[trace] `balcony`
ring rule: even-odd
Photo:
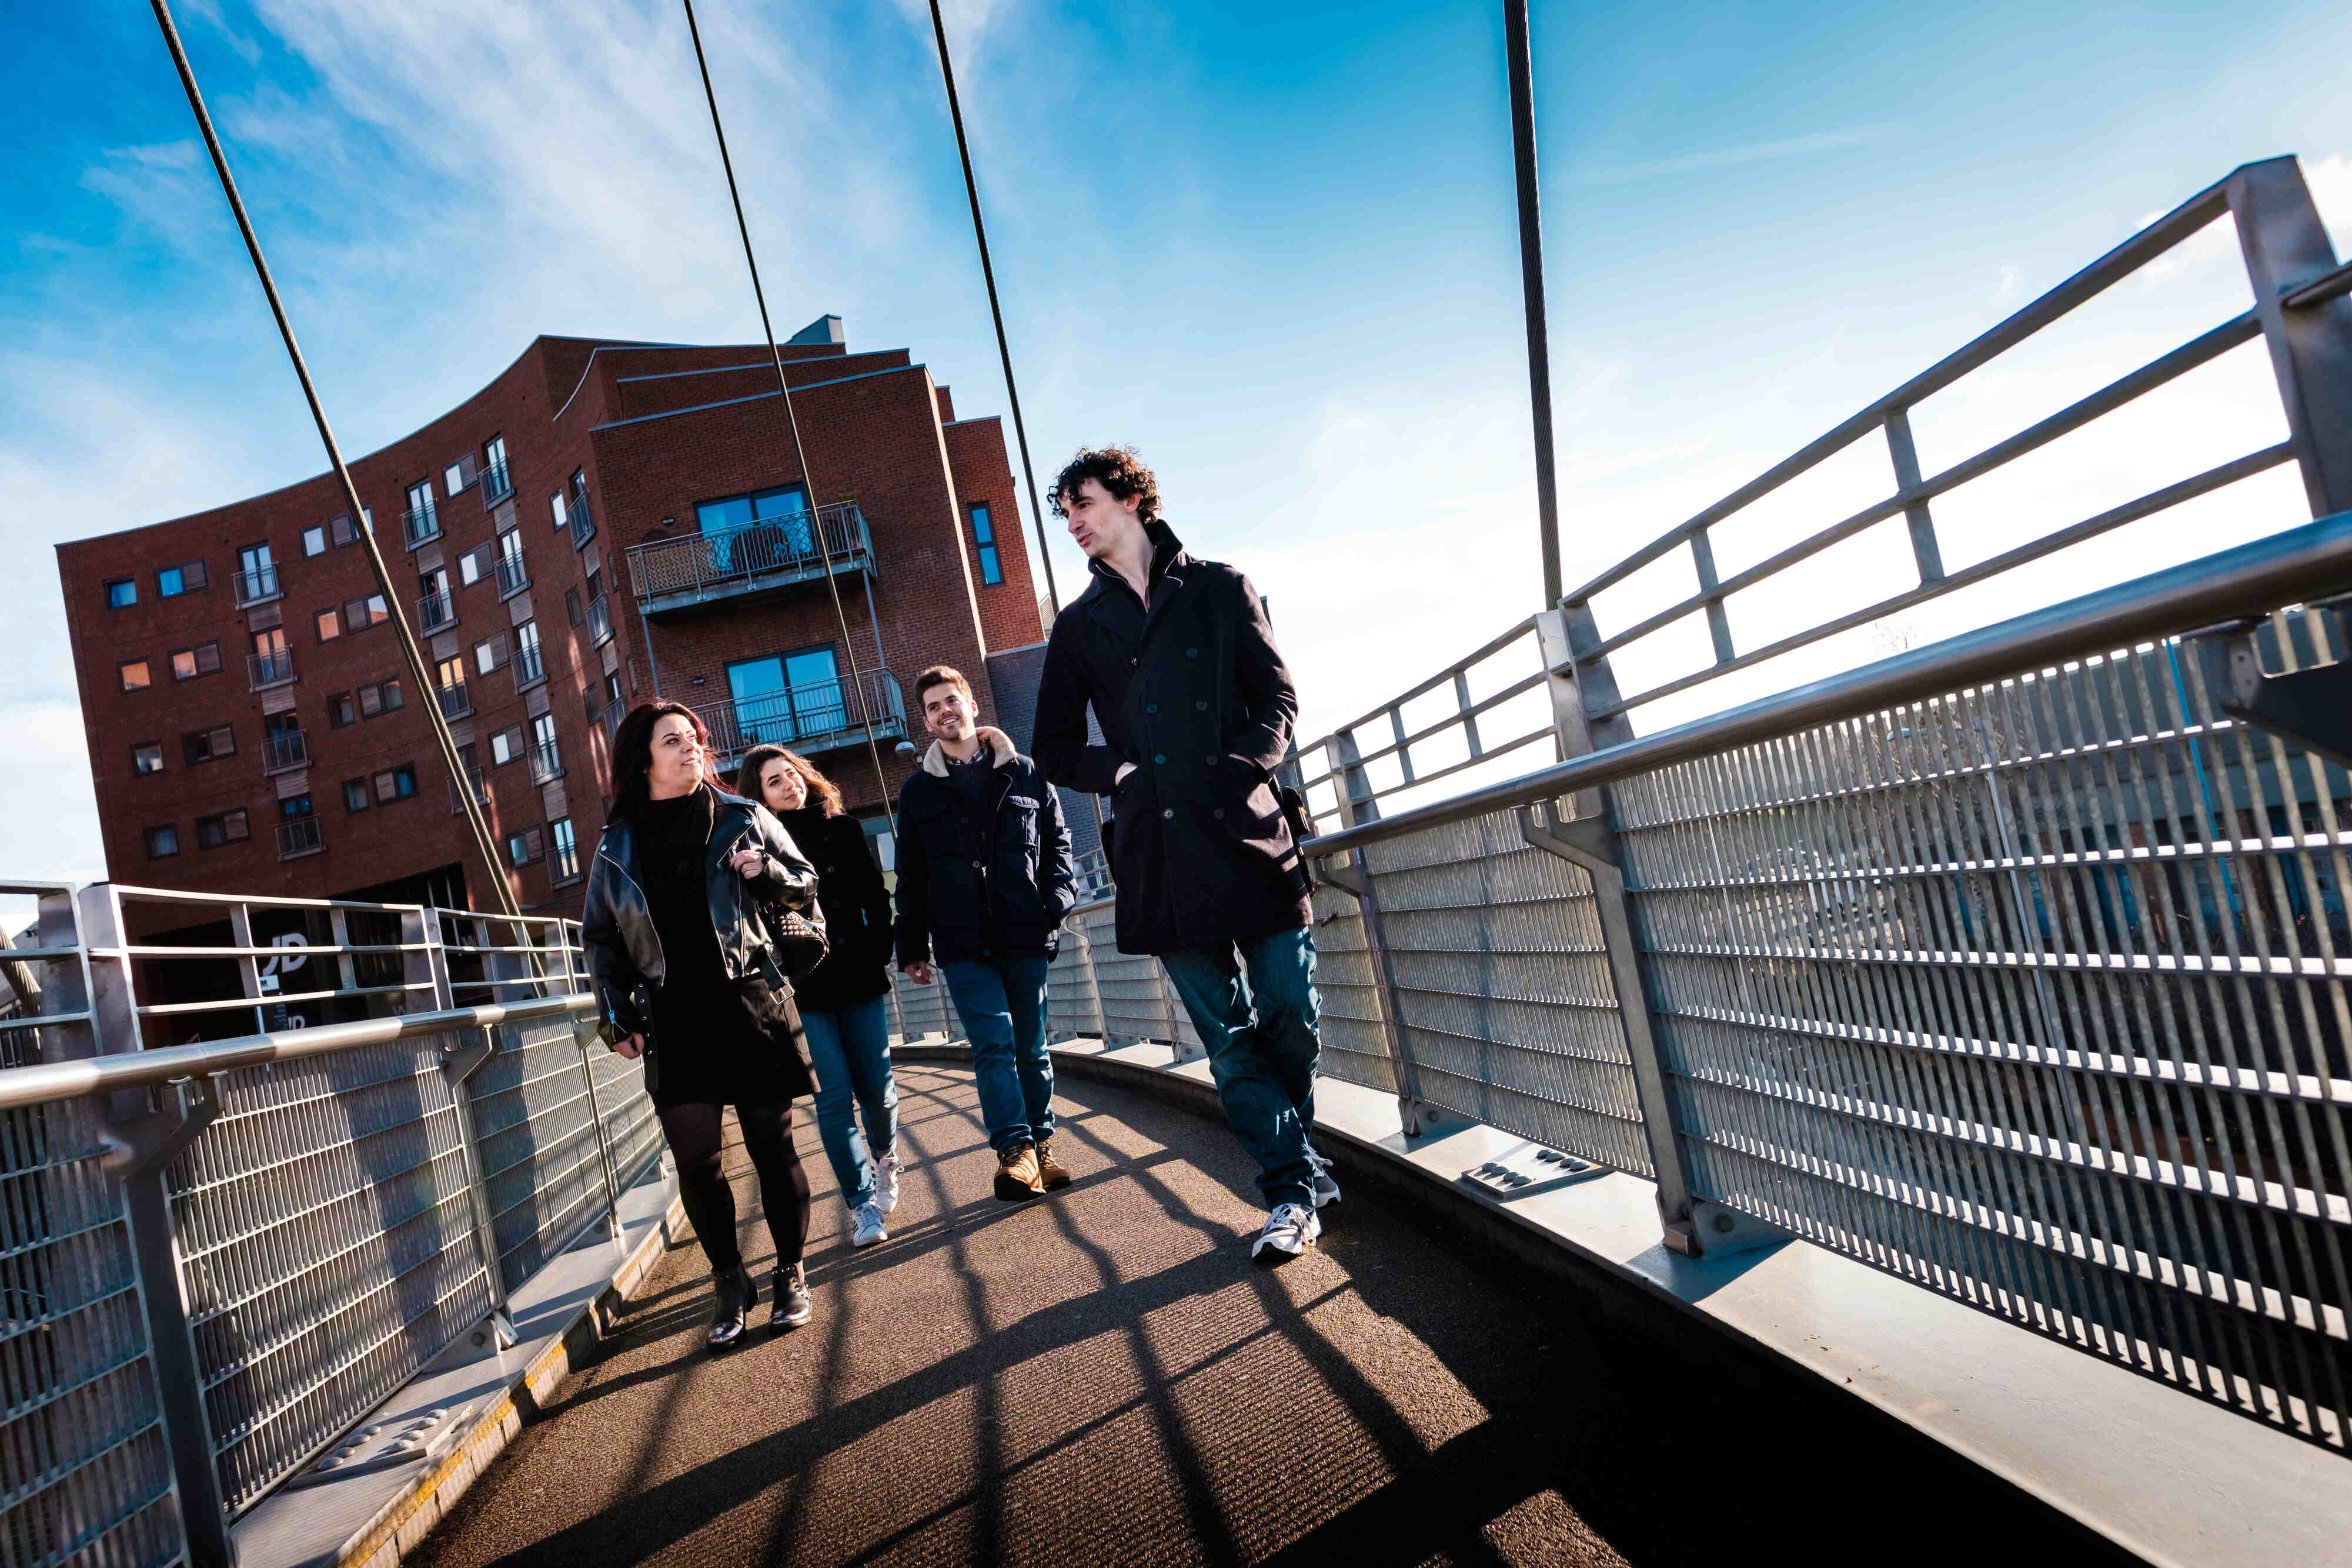
[[[412,549],[439,537],[441,533],[435,507],[429,503],[425,507],[405,511],[403,515],[403,523],[407,547]]]
[[[438,700],[443,716],[447,719],[455,719],[468,715],[473,711],[467,682],[460,680],[456,683],[439,687]]]
[[[235,575],[236,604],[240,608],[276,600],[281,597],[278,575],[273,564],[239,570]]]
[[[299,729],[272,733],[265,737],[262,756],[264,776],[308,766],[310,761],[305,735]]]
[[[586,609],[587,623],[592,633],[592,647],[601,648],[613,635],[606,596],[601,594],[589,601]]]
[[[257,692],[291,683],[296,677],[290,649],[283,649],[273,652],[249,654],[247,660],[251,689]]]
[[[465,768],[465,776],[477,806],[486,808],[491,803],[483,769],[478,765],[470,765]],[[462,814],[465,806],[457,783],[453,779],[449,790],[451,815]]]
[[[557,744],[553,740],[530,747],[528,752],[530,775],[534,784],[544,784],[562,775],[563,770]]]
[[[428,633],[456,624],[457,618],[452,593],[446,591],[423,596],[416,603],[419,630]]]
[[[480,489],[484,509],[488,510],[513,495],[508,462],[501,458],[493,462],[481,472]]]
[[[694,708],[709,731],[711,756],[722,770],[731,768],[751,747],[762,744],[784,745],[807,755],[864,743],[869,733],[878,740],[901,738],[908,733],[900,686],[887,672],[864,671],[856,685],[842,680],[819,682],[747,698],[725,700]]]
[[[496,562],[496,573],[501,601],[509,598],[529,587],[530,581],[524,559],[520,553],[499,555]]]
[[[589,502],[583,492],[572,492],[567,497],[567,514],[572,541],[575,549],[583,547],[593,537],[595,530]]]
[[[737,528],[635,545],[627,550],[633,591],[644,613],[654,619],[689,613],[732,601],[759,601],[833,573],[875,572],[870,532],[855,503],[840,503],[806,512],[760,520]]]
[[[276,826],[280,860],[289,859],[320,852],[324,849],[322,827],[319,819],[314,816],[284,820]]]
[[[526,644],[517,648],[511,660],[517,692],[520,692],[543,681],[546,676],[541,647],[535,644]]]

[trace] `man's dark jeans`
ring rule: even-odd
[[[1022,1141],[1044,1142],[1053,1134],[1053,1070],[1045,1038],[1046,979],[1051,959],[1041,955],[946,962],[939,967],[971,1047],[981,1111],[992,1148],[1000,1153]]]
[[[1257,1183],[1269,1208],[1291,1202],[1311,1205],[1313,1171],[1307,1154],[1314,1119],[1313,1092],[1318,1063],[1319,1001],[1314,984],[1316,955],[1311,930],[1301,926],[1240,943],[1175,949],[1161,955],[1164,969],[1202,1039],[1229,1124],[1246,1152],[1262,1168]]]

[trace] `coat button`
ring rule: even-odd
[[[1167,759],[1164,754],[1155,754],[1154,758],[1155,764],[1164,765]]]
[[[1156,704],[1147,704],[1147,714],[1155,714],[1159,711]]]
[[[1213,767],[1216,765],[1220,759],[1217,754],[1209,754],[1205,758],[1206,764]]]
[[[1224,810],[1221,808],[1213,810],[1213,815],[1214,819],[1222,821],[1225,815]]]
[[[1186,657],[1191,658],[1198,656],[1198,648],[1188,648],[1186,651]]]
[[[1163,809],[1162,814],[1163,820],[1171,820],[1174,814],[1172,809]]]
[[[974,869],[982,869],[982,862],[976,859],[971,862]]]
[[[1196,711],[1206,712],[1209,705],[1205,700],[1200,700],[1195,703]]]

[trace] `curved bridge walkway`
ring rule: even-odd
[[[690,1239],[665,1257],[611,1334],[408,1561],[438,1568],[476,1564],[1209,1563],[1727,1563],[1795,1552],[1819,1562],[1974,1560],[2023,1548],[2013,1507],[1972,1508],[1967,1482],[1906,1469],[1849,1422],[1826,1431],[1758,1390],[1611,1334],[1577,1299],[1539,1286],[1360,1190],[1340,1204],[1320,1250],[1272,1271],[1251,1266],[1243,1241],[1261,1218],[1242,1155],[1223,1126],[1133,1092],[1063,1074],[1057,1151],[1076,1178],[1065,1193],[1018,1206],[997,1202],[969,1071],[903,1061],[898,1070],[907,1183],[888,1243],[853,1255],[829,1168],[803,1116],[799,1145],[817,1196],[808,1260],[817,1317],[803,1330],[714,1355],[702,1348],[709,1287]],[[771,1253],[740,1145],[730,1155],[746,1221],[745,1255],[763,1279]]]

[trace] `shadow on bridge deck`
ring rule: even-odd
[[[802,1118],[799,1146],[817,1195],[808,1260],[818,1314],[809,1327],[714,1357],[701,1347],[710,1291],[690,1240],[667,1255],[614,1332],[409,1561],[439,1568],[473,1564],[980,1563],[1717,1563],[1798,1556],[1822,1563],[2032,1560],[2062,1544],[2020,1500],[1854,1423],[1612,1333],[1574,1302],[1477,1260],[1362,1192],[1333,1210],[1322,1249],[1276,1271],[1252,1268],[1241,1241],[1260,1218],[1244,1161],[1223,1127],[1125,1090],[1063,1076],[1057,1151],[1076,1179],[1064,1194],[1017,1207],[998,1203],[968,1071],[900,1064],[906,1187],[888,1243],[855,1255],[814,1129]],[[749,1260],[764,1279],[770,1250],[740,1146],[732,1151]]]

